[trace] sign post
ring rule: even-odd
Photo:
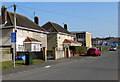
[[[17,31],[16,24],[16,4],[12,5],[14,6],[14,30],[13,34],[14,40],[13,38],[14,46],[14,66],[15,68],[15,64],[16,54],[16,35]]]
[[[11,42],[14,43],[14,66],[15,68],[15,64],[16,52],[16,32],[12,32],[11,35]]]

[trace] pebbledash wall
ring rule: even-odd
[[[63,41],[66,39],[70,40],[74,40],[74,36],[73,38],[72,36],[68,34],[64,34],[60,33],[62,34],[57,34],[57,45],[58,49],[63,49]]]
[[[23,41],[28,37],[30,37],[38,40],[41,41],[42,45],[42,47],[46,47],[47,49],[47,35],[48,34],[39,32],[32,30],[34,31],[20,29],[17,29],[17,38],[16,47],[17,51],[23,51],[24,49],[23,50],[19,50],[18,47],[22,46],[21,47],[23,46]],[[11,35],[10,34],[15,31],[13,30],[15,29],[11,28],[7,29],[9,28],[4,29],[6,28],[2,29],[2,45],[12,45],[13,48],[13,43],[11,43]]]
[[[65,39],[74,40],[74,36],[73,38],[72,36],[68,34],[58,33],[50,33],[50,35],[49,33],[47,37],[48,43],[47,44],[48,46],[48,50],[53,50],[53,47],[55,47],[59,50],[63,50],[63,42]]]
[[[30,31],[26,30],[18,29],[17,36],[18,37],[17,40],[17,46],[22,45],[23,45],[23,41],[24,41],[26,37],[30,37],[38,40],[41,41],[42,45],[42,47],[46,47],[47,49],[47,34],[42,33],[38,32]],[[18,49],[17,48],[17,50],[18,50]]]
[[[1,29],[0,30],[2,30],[2,45],[12,45],[11,41],[10,43],[11,38],[10,34],[13,32],[13,28],[5,28]]]

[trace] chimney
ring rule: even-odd
[[[64,29],[69,30],[67,28],[67,24],[64,24]]]
[[[35,16],[34,18],[34,22],[38,25],[39,25],[39,17]]]
[[[7,10],[6,6],[2,6],[1,11],[2,20],[2,24],[5,24],[7,20]]]

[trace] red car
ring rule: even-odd
[[[101,50],[100,52],[99,48],[89,48],[87,52],[87,55],[91,55],[100,56],[101,54]]]

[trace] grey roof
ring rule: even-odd
[[[22,15],[18,14],[16,14],[16,25],[19,26],[31,29],[40,30],[40,31],[44,31],[45,30],[38,25],[26,17]],[[7,11],[7,24],[4,26],[13,26],[14,24],[14,13]]]
[[[59,32],[66,33],[70,34],[71,33],[58,24],[52,22],[48,22],[42,26],[43,28],[49,32]]]

